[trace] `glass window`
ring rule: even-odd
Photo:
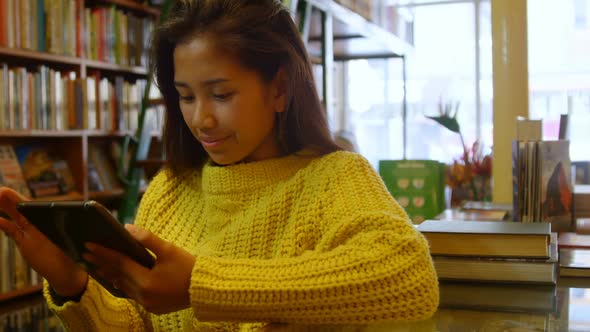
[[[480,23],[480,63],[480,96],[478,104],[476,85],[476,28],[475,6],[473,2],[422,5],[409,8],[414,15],[414,52],[407,57],[407,99],[408,103],[406,122],[407,134],[406,159],[431,159],[449,162],[461,155],[462,151],[461,141],[458,135],[449,131],[425,116],[437,115],[439,103],[451,102],[459,105],[458,117],[466,143],[469,147],[478,138],[483,141],[484,146],[490,147],[492,142],[491,13],[489,2],[483,1],[478,19]],[[347,129],[355,134],[360,152],[375,165],[379,159],[400,159],[404,156],[402,107],[403,99],[403,68],[401,58],[384,60],[357,60],[348,63],[348,115]]]
[[[590,28],[585,24],[588,11],[588,0],[568,0],[560,1],[558,6],[553,0],[537,0],[528,2],[529,83],[530,113],[531,118],[543,119],[543,139],[558,139],[560,114],[569,114],[570,157],[575,161],[590,160],[590,154],[585,143],[589,139],[590,117]]]

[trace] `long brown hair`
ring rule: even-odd
[[[158,86],[164,98],[167,109],[164,128],[164,143],[167,155],[167,165],[176,175],[182,171],[201,167],[208,157],[206,152],[195,138],[184,121],[179,107],[178,94],[174,86],[174,72],[173,53],[177,44],[198,36],[206,35],[214,40],[219,49],[232,55],[246,68],[256,71],[265,82],[271,82],[280,68],[286,73],[288,100],[285,112],[276,113],[275,124],[276,138],[284,154],[290,154],[305,148],[311,148],[321,154],[329,153],[340,149],[332,139],[323,109],[320,103],[315,86],[309,57],[297,29],[288,12],[278,0],[179,0],[172,8],[166,21],[155,30],[152,42],[152,68]]]

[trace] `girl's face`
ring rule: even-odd
[[[285,104],[285,95],[278,78],[267,84],[256,72],[244,68],[229,55],[219,51],[209,39],[203,36],[194,38],[176,46],[174,53],[175,85],[179,95],[179,103],[183,118],[192,133],[201,144],[214,162],[221,165],[262,160],[280,156],[280,149],[274,133],[275,127],[275,113],[284,111]]]

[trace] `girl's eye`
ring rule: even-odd
[[[231,98],[234,94],[233,92],[229,92],[231,93],[217,94],[212,94],[213,98],[214,98],[221,101],[225,101]]]
[[[194,99],[194,97],[192,96],[179,96],[179,99],[184,102],[192,102]]]

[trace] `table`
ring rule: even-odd
[[[478,302],[476,294],[462,291],[459,283],[449,283],[441,282],[441,306],[432,318],[422,321],[406,323],[385,322],[366,325],[321,325],[312,326],[271,324],[261,331],[296,332],[320,331],[325,332],[426,332],[501,331],[523,332],[534,331],[590,331],[590,279],[580,278],[561,278],[556,286],[498,285],[489,285],[491,290],[497,290],[498,298],[494,298],[494,292],[480,292],[489,297]],[[466,284],[467,291],[471,285],[476,288],[483,285]],[[502,300],[509,309],[501,309]],[[510,286],[515,290],[510,293]],[[449,284],[456,287],[447,287]]]

